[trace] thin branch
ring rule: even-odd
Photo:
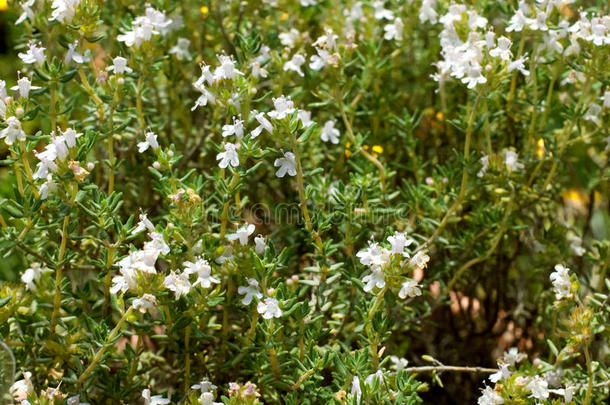
[[[442,372],[447,371],[453,372],[472,373],[486,373],[490,374],[498,371],[498,369],[489,368],[481,367],[459,366],[452,366],[441,365],[437,366],[431,366],[409,367],[402,369],[408,373]]]

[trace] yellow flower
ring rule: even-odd
[[[206,16],[209,12],[209,8],[205,5],[200,8],[201,15]]]
[[[0,11],[9,9],[8,8],[8,1],[6,0],[0,0]]]
[[[545,145],[544,140],[545,139],[541,138],[537,141],[536,151],[535,152],[538,157],[541,158],[544,156],[545,150]]]

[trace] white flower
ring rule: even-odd
[[[70,24],[72,20],[81,1],[82,0],[53,0],[52,6],[51,6],[53,10],[51,18],[48,19],[51,21],[58,21],[65,24]]]
[[[138,151],[141,153],[145,152],[149,147],[154,151],[159,147],[159,145],[157,139],[157,134],[156,134],[152,132],[147,132],[145,136],[146,140],[143,142],[139,142],[137,146],[138,146]]]
[[[231,56],[221,55],[216,55],[220,63],[219,67],[215,69],[214,73],[214,77],[216,81],[225,79],[232,80],[238,75],[242,75],[242,73],[236,69],[234,61]]]
[[[203,392],[199,398],[201,405],[223,405],[223,403],[219,402],[214,402],[214,394],[210,392],[205,392],[204,394]]]
[[[392,40],[401,41],[403,38],[403,31],[404,25],[401,19],[397,17],[393,23],[384,26],[384,32],[385,30],[384,38],[387,40]]]
[[[282,312],[280,308],[279,309],[279,304],[277,300],[269,297],[270,298],[265,298],[263,302],[259,302],[257,306],[257,310],[259,314],[262,314],[264,319],[278,318],[282,316]]]
[[[258,61],[254,61],[250,64],[252,75],[252,76],[258,79],[259,78],[267,78],[268,76],[268,71],[263,67],[261,65]]]
[[[12,87],[11,90],[18,90],[21,98],[28,98],[30,90],[40,89],[40,87],[31,85],[31,81],[26,77],[23,77],[18,80],[17,85]]]
[[[372,273],[362,278],[362,282],[366,284],[363,289],[366,292],[371,292],[376,285],[379,289],[385,287],[386,282],[384,276],[383,271],[379,270],[373,270]]]
[[[197,280],[193,284],[193,286],[201,285],[202,288],[211,288],[212,283],[219,284],[221,281],[211,275],[211,267],[208,261],[201,257],[198,257],[195,263],[187,261],[182,264],[185,266],[184,272],[186,275],[195,274],[197,275]]]
[[[280,178],[284,177],[287,172],[289,176],[296,176],[297,173],[296,168],[296,162],[294,154],[291,152],[285,152],[284,157],[275,159],[274,166],[280,168],[276,172],[276,176]]]
[[[325,67],[327,63],[329,63],[334,59],[331,55],[327,50],[320,48],[316,48],[317,54],[310,57],[311,62],[309,66],[312,70],[318,71]]]
[[[31,8],[35,3],[36,0],[26,0],[28,1],[21,2],[20,5],[23,11],[23,12],[16,21],[14,25],[18,25],[20,24],[27,19],[33,20],[35,16],[34,12]]]
[[[511,51],[512,41],[508,38],[504,36],[498,37],[498,46],[495,48],[489,51],[490,56],[495,57],[500,57],[502,60],[509,61],[512,55]]]
[[[133,300],[132,305],[134,309],[144,314],[148,311],[152,314],[156,311],[157,304],[155,296],[148,294],[144,294],[141,298],[137,298]]]
[[[33,41],[28,41],[28,50],[24,53],[17,53],[24,63],[29,64],[35,64],[42,65],[45,60],[45,56],[44,52],[46,48],[39,46]],[[42,45],[39,42],[38,45]]]
[[[424,23],[428,21],[432,23],[437,23],[438,14],[436,11],[436,0],[423,0],[419,12],[419,16],[420,22]]]
[[[217,154],[217,160],[220,160],[219,165],[220,168],[225,168],[229,166],[236,167],[239,165],[239,159],[238,155],[236,151],[236,145],[231,143],[227,143],[224,145],[225,151]]]
[[[602,112],[602,108],[600,105],[593,103],[588,109],[583,117],[583,119],[590,121],[598,125],[601,125],[600,115]]]
[[[499,405],[504,403],[504,399],[500,396],[490,387],[486,386],[484,390],[482,390],[482,395],[477,400],[478,405]]]
[[[33,384],[31,380],[32,372],[23,372],[23,379],[17,381],[11,386],[10,391],[13,397],[17,397],[24,398],[28,396],[34,392],[34,388]]]
[[[507,32],[521,32],[529,20],[519,8],[511,18],[508,26],[506,29]]]
[[[525,55],[509,63],[507,67],[508,72],[510,72],[514,70],[519,70],[520,73],[526,77],[530,75],[530,72],[525,68],[525,64],[524,62],[528,59]]]
[[[317,4],[317,0],[300,0],[300,4],[304,7],[316,5]]]
[[[83,63],[89,60],[90,59],[83,56],[83,55],[77,52],[76,51],[76,47],[78,46],[78,42],[76,39],[74,42],[68,45],[68,50],[65,57],[64,62],[67,64],[73,61],[79,64]]]
[[[23,141],[26,139],[26,134],[22,129],[20,121],[16,117],[12,116],[5,121],[8,125],[6,128],[0,131],[0,139],[4,139],[5,143],[10,146],[16,141],[14,140]]]
[[[509,173],[515,170],[523,169],[524,165],[518,161],[518,155],[515,151],[508,149],[510,150],[506,150],[505,155],[505,163],[506,167],[509,172]]]
[[[408,365],[408,360],[393,355],[389,357],[391,358],[390,359],[393,364],[392,363],[391,369],[398,371],[405,369]]]
[[[155,228],[151,221],[148,219],[146,214],[140,214],[139,217],[139,222],[136,227],[131,233],[131,235],[134,235],[139,233],[143,231],[143,230],[147,230],[151,232],[154,231]]]
[[[539,400],[544,400],[549,397],[548,384],[544,379],[539,376],[534,376],[529,382],[525,388],[531,392],[531,396]]]
[[[606,90],[604,93],[603,97],[601,99],[603,103],[603,108],[606,109],[610,109],[610,90]]]
[[[164,286],[168,289],[174,292],[176,299],[180,298],[183,295],[187,295],[190,291],[192,286],[189,280],[187,275],[183,273],[177,273],[172,270],[169,275],[167,275],[164,281]]]
[[[49,269],[45,267],[41,267],[40,263],[33,262],[30,266],[21,276],[21,280],[26,286],[26,290],[31,291],[35,291],[36,289],[35,281],[39,280],[43,273]]]
[[[518,363],[526,359],[527,355],[523,353],[519,353],[518,348],[516,347],[512,347],[506,352],[504,352],[503,358],[503,362],[511,366],[515,366]]]
[[[255,114],[255,118],[256,120],[260,125],[255,128],[251,133],[251,135],[253,139],[259,136],[263,129],[264,129],[270,134],[274,133],[273,132],[273,127],[270,121],[265,117],[265,113],[263,112],[259,112],[261,113],[254,112]]]
[[[546,24],[546,20],[547,16],[546,12],[545,12],[541,10],[536,10],[536,17],[532,19],[528,19],[528,25],[531,30],[533,30],[548,31],[548,27]]]
[[[418,252],[409,260],[409,265],[412,267],[422,269],[426,267],[430,259],[430,258],[423,250]]]
[[[390,251],[384,248],[380,248],[376,242],[371,242],[368,248],[363,249],[357,253],[357,256],[360,260],[361,264],[371,267],[375,271],[381,271],[390,261]]]
[[[243,246],[247,245],[248,241],[248,237],[255,231],[255,225],[251,224],[246,224],[236,230],[236,232],[227,236],[228,240],[232,241],[239,240],[240,244]]]
[[[243,120],[237,119],[234,115],[233,120],[234,124],[227,124],[222,127],[222,136],[227,137],[235,134],[238,139],[242,139],[244,132]]]
[[[305,57],[298,53],[294,55],[293,56],[290,61],[286,62],[283,67],[284,72],[285,71],[292,71],[296,72],[299,76],[304,77],[304,74],[301,67],[306,62]]]
[[[505,380],[509,378],[510,377],[512,373],[509,369],[509,364],[502,364],[500,368],[497,372],[492,374],[489,376],[489,380],[494,383],[496,383],[501,380]]]
[[[477,177],[481,178],[482,177],[484,176],[488,168],[489,162],[489,156],[485,155],[481,157],[480,160],[482,166],[478,173],[477,172]]]
[[[301,122],[303,126],[303,128],[307,128],[314,124],[314,121],[311,120],[311,112],[307,110],[305,110],[299,109],[298,113],[298,117]],[[610,92],[607,93],[609,93],[609,97],[608,97],[610,100]]]
[[[410,238],[407,239],[406,234],[396,231],[394,235],[388,237],[388,241],[392,246],[390,254],[398,254],[402,255],[405,254],[404,249],[416,241]]]
[[[351,391],[351,395],[356,397],[357,404],[360,404],[361,396],[362,395],[360,383],[359,379],[357,375],[354,375],[352,382]]]
[[[176,45],[170,49],[169,54],[174,54],[178,60],[191,60],[192,58],[190,54],[189,48],[191,43],[188,39],[184,38],[178,38]]]
[[[557,300],[570,296],[571,283],[569,271],[569,268],[564,267],[562,264],[558,264],[554,267],[555,271],[550,274],[550,279],[553,285]]]
[[[253,297],[255,297],[260,300],[263,295],[259,290],[259,286],[258,281],[252,278],[247,278],[248,286],[241,286],[238,288],[238,292],[240,295],[244,295],[241,302],[245,305],[249,305],[252,301]]]
[[[465,71],[466,75],[460,80],[470,89],[474,88],[478,84],[482,84],[487,82],[487,80],[481,73],[482,69],[480,65],[476,62],[469,64]]]
[[[334,127],[335,123],[335,120],[329,120],[325,122],[325,123],[322,129],[321,136],[321,140],[325,142],[330,142],[334,144],[339,144],[340,131]]]
[[[281,33],[279,35],[280,43],[284,46],[292,49],[295,45],[297,40],[299,39],[299,35],[300,35],[299,31],[294,28],[291,28],[290,31]]]
[[[35,179],[46,179],[49,171],[55,172],[57,169],[57,164],[54,162],[57,157],[57,152],[54,144],[51,143],[45,147],[45,151],[41,152],[34,151],[35,156],[41,161],[37,165],[37,170],[32,177]]]
[[[151,232],[147,235],[152,239],[144,244],[144,251],[155,251],[161,254],[166,255],[170,252],[170,248],[165,241],[163,235],[157,232]]]
[[[151,397],[151,394],[149,389],[144,389],[142,392],[142,397],[144,400],[144,405],[162,405],[169,404],[170,400],[163,397],[159,395],[156,395]]]
[[[288,98],[282,95],[278,98],[273,98],[273,101],[275,110],[268,113],[271,118],[281,120],[290,114],[292,114],[295,110],[293,101],[288,96]]]
[[[366,377],[365,381],[364,382],[365,385],[369,385],[374,381],[372,380],[377,379],[380,383],[384,381],[384,375],[382,371],[383,370],[378,370],[374,373],[373,373]]]
[[[133,71],[131,68],[127,67],[127,59],[123,57],[119,56],[118,56],[113,59],[113,65],[106,68],[107,71],[111,71],[115,73],[116,74],[124,74],[125,72],[130,73]]]
[[[46,177],[46,181],[42,184],[39,190],[39,194],[41,199],[44,200],[48,198],[49,194],[55,192],[57,189],[57,184],[54,182],[53,177],[50,173]]]
[[[409,280],[401,283],[401,288],[398,295],[402,300],[408,297],[412,298],[417,296],[421,296],[421,291],[416,280]]]
[[[264,254],[267,247],[266,239],[262,236],[261,237],[260,235],[255,237],[254,242],[255,240],[255,253],[256,253],[260,255]]]
[[[215,385],[206,378],[205,377],[202,381],[198,383],[191,386],[191,389],[197,390],[201,390],[202,393],[210,392],[216,389],[218,387]]]
[[[373,3],[374,11],[374,18],[378,20],[383,19],[391,20],[395,17],[392,11],[384,8],[384,1],[376,1]]]

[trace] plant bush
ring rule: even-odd
[[[602,404],[609,400],[608,300],[610,255],[610,69],[610,18],[607,1],[552,0],[451,2],[443,0],[332,0],[172,1],[26,0],[0,3],[15,49],[0,85],[1,148],[0,240],[1,391],[4,403],[39,404],[410,404],[425,403],[533,404]]]

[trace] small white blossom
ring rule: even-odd
[[[590,121],[596,124],[597,125],[601,125],[602,123],[600,116],[602,112],[602,108],[600,105],[593,103],[595,104],[591,104],[591,105],[585,113],[583,117],[584,120]]]
[[[394,15],[392,11],[384,8],[384,1],[376,1],[373,3],[374,11],[374,18],[378,20],[385,19],[390,20],[394,19]]]
[[[392,363],[391,369],[398,371],[405,369],[408,365],[408,360],[393,355],[389,357],[391,358],[390,359],[393,364]]]
[[[8,125],[6,128],[0,131],[0,139],[4,139],[4,142],[9,146],[13,144],[16,140],[20,141],[24,141],[26,139],[26,135],[21,126],[21,123],[16,117],[12,116],[5,121]]]
[[[373,270],[372,273],[363,277],[362,282],[366,284],[363,289],[366,292],[371,292],[375,286],[379,288],[384,288],[386,283],[383,271],[379,270]]]
[[[325,122],[325,123],[322,129],[321,136],[321,140],[325,142],[330,142],[334,144],[339,144],[340,131],[334,127],[335,123],[335,120],[329,120]]]
[[[68,50],[65,57],[64,62],[67,64],[73,61],[78,64],[84,63],[85,62],[89,60],[89,58],[84,57],[84,56],[76,51],[76,47],[78,46],[78,42],[76,39],[74,42],[68,45]]]
[[[506,167],[509,172],[509,173],[513,171],[523,169],[524,165],[518,161],[518,155],[515,151],[508,149],[510,150],[506,150],[505,155],[505,163]]]
[[[498,37],[498,46],[495,48],[489,51],[490,56],[494,57],[498,57],[505,61],[509,61],[512,55],[511,49],[512,41],[508,38],[504,36]]]
[[[428,262],[429,262],[430,258],[426,253],[424,250],[417,252],[409,261],[409,265],[412,267],[422,269],[426,267]]]
[[[134,235],[139,233],[145,230],[152,232],[155,228],[151,221],[147,218],[147,215],[143,213],[139,215],[139,222],[136,227],[131,233],[131,235]]]
[[[273,98],[273,101],[275,110],[268,113],[271,118],[281,120],[288,116],[288,115],[293,113],[295,110],[293,101],[288,97],[288,98],[282,95],[278,98]]]
[[[401,19],[397,17],[393,23],[385,25],[384,28],[385,33],[383,37],[387,40],[391,40],[400,41],[403,39],[403,33],[404,25]]]
[[[46,177],[46,181],[42,184],[39,190],[40,199],[44,200],[48,198],[50,194],[51,193],[55,192],[57,189],[57,184],[54,182],[53,177],[50,173]]]
[[[119,56],[118,56],[113,59],[113,65],[106,68],[107,71],[115,72],[113,73],[118,74],[131,73],[133,70],[127,66],[127,59],[123,57]]]
[[[290,31],[281,33],[279,35],[280,42],[282,45],[291,49],[295,47],[296,42],[299,38],[300,32],[294,28],[291,28]]]
[[[239,240],[240,244],[244,246],[248,244],[248,238],[255,230],[255,225],[251,224],[247,224],[235,230],[236,232],[227,236],[228,240],[232,241]]]
[[[394,235],[388,237],[388,241],[391,245],[391,254],[398,254],[403,255],[405,254],[404,249],[416,241],[410,238],[407,238],[405,233],[395,232]],[[408,254],[405,255],[408,256]]]
[[[168,289],[174,292],[176,299],[180,298],[183,295],[187,295],[190,291],[192,286],[189,280],[187,275],[183,273],[177,273],[172,270],[169,275],[167,275],[164,281],[164,286]]]
[[[144,313],[148,312],[152,314],[156,311],[157,303],[155,296],[150,294],[144,294],[141,298],[137,298],[133,300],[132,305],[134,309],[144,314]]]
[[[189,49],[191,43],[188,39],[184,38],[178,38],[177,44],[170,49],[169,54],[174,54],[179,61],[186,60],[188,61],[192,59]]]
[[[489,380],[494,383],[496,383],[499,381],[508,379],[511,375],[512,373],[509,368],[509,364],[502,364],[497,372],[494,373],[489,376]]]
[[[170,400],[165,398],[160,395],[151,396],[151,393],[149,389],[144,389],[142,392],[142,397],[144,400],[144,405],[165,405],[170,403]]]
[[[258,281],[252,278],[247,278],[248,286],[241,286],[238,288],[238,292],[240,295],[244,295],[241,302],[245,305],[249,305],[252,301],[254,296],[255,297],[260,300],[263,296],[259,289],[259,285]]]
[[[258,303],[257,308],[258,313],[262,315],[264,319],[280,318],[282,316],[282,312],[280,308],[279,309],[279,304],[277,300],[269,297],[264,299],[264,301]]]
[[[34,392],[34,386],[31,379],[32,373],[28,371],[23,373],[23,379],[17,381],[10,387],[10,391],[13,397],[17,397],[24,398],[28,396]]]
[[[518,70],[522,75],[526,76],[526,77],[530,75],[530,73],[525,67],[525,60],[526,62],[527,58],[525,55],[514,61],[510,62],[508,66],[507,67],[508,72],[515,71],[513,70]]]
[[[42,65],[45,60],[45,56],[44,52],[46,48],[42,47],[40,43],[36,44],[33,40],[28,43],[28,50],[24,53],[17,53],[24,63],[29,64],[33,64]]]
[[[529,382],[526,387],[527,390],[531,392],[531,396],[539,400],[544,400],[549,397],[548,384],[544,379],[539,376],[534,376]]]
[[[255,113],[255,117],[256,121],[260,124],[251,132],[251,135],[253,139],[259,136],[263,129],[267,131],[270,134],[274,133],[273,132],[273,127],[270,121],[265,117],[265,113],[263,112],[253,112]]]
[[[243,139],[244,131],[243,120],[239,119],[234,116],[233,119],[233,124],[223,125],[222,130],[222,137],[226,137],[234,135],[239,139]]]
[[[526,359],[527,355],[523,353],[519,353],[518,348],[516,347],[512,347],[506,352],[504,352],[503,359],[502,361],[507,364],[511,366],[515,366],[518,363]]]
[[[198,257],[194,263],[189,261],[184,262],[183,264],[185,267],[184,272],[186,275],[197,274],[197,280],[193,283],[193,287],[199,285],[203,288],[210,288],[212,284],[219,284],[221,281],[211,275],[211,267],[208,261],[201,257]]]
[[[17,85],[18,86],[14,86],[10,89],[15,91],[18,90],[19,92],[19,96],[22,98],[28,98],[30,90],[40,89],[40,87],[31,85],[31,81],[26,77],[23,77],[18,80]]]
[[[283,69],[285,71],[292,71],[296,72],[299,76],[304,77],[304,74],[302,70],[302,66],[305,62],[306,61],[304,56],[298,53],[294,55],[293,56],[290,61],[288,61],[284,64]]]
[[[398,295],[402,300],[408,297],[412,298],[417,296],[421,296],[421,290],[416,280],[407,280],[401,284],[401,288]]]
[[[231,143],[225,143],[224,147],[225,151],[217,154],[217,160],[220,160],[219,164],[218,164],[220,168],[225,168],[229,166],[236,167],[239,165],[239,158],[236,149],[236,145]]]
[[[30,265],[29,269],[28,267],[21,276],[21,281],[26,285],[26,290],[31,291],[36,291],[36,286],[35,282],[39,280],[44,272],[50,269],[42,266],[38,263],[35,262]]]
[[[31,8],[35,3],[36,0],[28,0],[20,3],[20,5],[23,11],[19,18],[15,21],[15,25],[18,25],[24,22],[26,19],[33,20],[35,16],[34,12]]]
[[[276,176],[280,178],[284,177],[287,173],[290,176],[296,176],[297,172],[296,167],[296,162],[294,154],[291,152],[285,152],[284,157],[275,159],[274,166],[280,168],[276,172]]]
[[[154,151],[159,147],[159,145],[157,139],[157,134],[156,134],[152,132],[147,132],[145,136],[146,141],[140,142],[138,144],[138,150],[141,154],[150,148]]]
[[[260,235],[255,237],[254,242],[255,240],[255,253],[256,253],[260,255],[264,254],[266,249],[267,249],[267,244],[266,240],[262,235],[261,237]]]
[[[500,396],[490,387],[486,386],[484,390],[482,390],[482,395],[478,398],[477,405],[500,405],[504,403],[504,399]]]
[[[569,268],[564,267],[562,264],[558,264],[554,267],[556,271],[550,274],[550,279],[553,285],[555,294],[557,299],[559,300],[570,296],[571,282],[569,272]]]
[[[72,20],[81,1],[82,0],[53,0],[52,7],[53,11],[51,16],[50,21],[58,21],[64,24],[70,24]]]

